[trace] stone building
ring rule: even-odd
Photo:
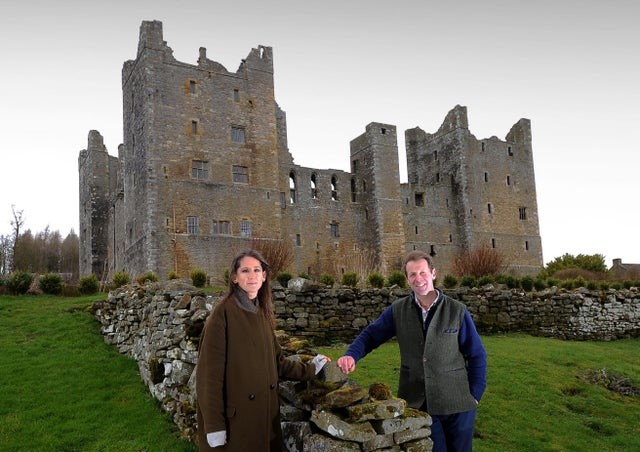
[[[466,107],[455,106],[437,132],[430,134],[416,128],[405,131],[409,183],[400,183],[396,126],[372,122],[350,144],[351,171],[309,168],[296,165],[288,148],[286,115],[275,100],[272,48],[263,46],[252,49],[234,73],[207,57],[205,48],[201,48],[196,66],[175,60],[163,36],[161,21],[144,21],[141,26],[136,59],[125,62],[122,72],[123,102],[123,144],[119,146],[117,158],[109,155],[97,130],[89,132],[88,146],[79,155],[81,274],[94,273],[102,279],[121,269],[134,276],[150,270],[164,278],[170,271],[186,277],[193,268],[201,268],[214,278],[220,278],[236,251],[258,241],[290,246],[295,257],[291,272],[305,272],[313,276],[327,272],[339,277],[345,271],[364,273],[375,269],[387,274],[397,268],[404,252],[421,248],[434,255],[442,275],[448,271],[456,253],[487,244],[504,254],[511,267],[519,273],[536,273],[543,265],[539,229],[529,120],[520,119],[502,141],[495,137],[478,140],[468,130]]]

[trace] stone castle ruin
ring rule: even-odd
[[[171,272],[183,277],[197,267],[219,278],[236,252],[256,241],[285,244],[293,249],[294,261],[290,270],[316,276],[326,272],[338,276],[364,260],[370,269],[389,274],[408,250],[421,249],[435,256],[439,271],[446,275],[458,253],[485,245],[502,252],[511,269],[519,274],[535,274],[543,266],[529,119],[519,119],[503,141],[495,137],[476,139],[469,130],[466,107],[454,106],[434,134],[416,128],[405,131],[408,183],[400,183],[396,126],[372,122],[350,144],[350,171],[309,168],[296,165],[287,145],[286,115],[275,100],[272,47],[259,46],[251,51],[234,73],[207,57],[205,48],[200,48],[196,66],[176,60],[164,39],[161,21],[144,21],[141,26],[136,59],[125,62],[122,71],[123,105],[123,140],[116,157],[109,155],[99,132],[90,130],[87,148],[79,154],[80,224],[80,272],[106,279],[119,270],[135,276],[150,271],[164,278]]]

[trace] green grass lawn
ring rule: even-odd
[[[160,411],[158,405],[140,379],[136,362],[122,355],[105,343],[99,333],[98,323],[88,314],[82,310],[94,300],[105,297],[101,295],[92,297],[66,298],[50,296],[0,297],[0,450],[13,451],[188,451],[197,450],[192,444],[178,439],[178,430],[167,416]]]
[[[103,342],[97,322],[83,309],[103,296],[65,298],[46,296],[0,297],[0,451],[195,451],[194,445],[178,439],[178,431],[167,415],[163,413],[140,379],[136,363]],[[608,373],[628,377],[636,385],[640,385],[640,339],[610,342],[568,342],[522,335],[483,336],[489,357],[488,387],[479,409],[474,450],[479,451],[631,451],[640,450],[640,397],[621,396],[601,386],[587,382],[582,376],[592,370],[606,369]],[[391,342],[381,347],[362,360],[351,377],[367,388],[371,382],[388,382],[395,390],[399,366],[397,344]],[[317,349],[337,360],[345,346]]]

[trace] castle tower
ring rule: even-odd
[[[116,186],[118,163],[118,159],[109,155],[99,132],[95,130],[91,130],[88,135],[88,142],[87,149],[80,151],[78,160],[79,180],[79,218],[80,261],[79,272],[81,276],[93,274],[102,279],[107,276],[109,270],[108,261],[109,229],[111,198]]]
[[[361,204],[362,230],[359,235],[362,248],[374,251],[382,272],[387,273],[397,268],[404,252],[404,236],[400,188],[396,126],[378,123],[370,123],[363,134],[351,141],[350,146],[352,181],[352,193]]]

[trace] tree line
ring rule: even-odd
[[[23,211],[12,207],[11,233],[4,235],[0,235],[0,276],[5,276],[17,271],[42,274],[47,273],[55,273],[66,274],[71,280],[77,280],[79,271],[79,238],[73,229],[63,238],[58,230],[52,231],[48,226],[42,231],[33,233],[30,229],[24,230],[24,222]]]

